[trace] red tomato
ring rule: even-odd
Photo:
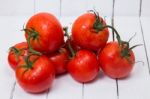
[[[99,59],[100,64],[102,68],[102,69],[104,72],[105,73],[112,78],[122,78],[128,76],[132,69],[135,62],[135,58],[134,54],[132,50],[129,50],[129,54],[128,52],[129,56],[127,58],[122,56],[121,48],[119,46],[117,42],[109,42],[101,52],[98,57]]]
[[[77,18],[73,24],[72,29],[72,36],[75,43],[83,48],[95,51],[99,51],[98,50],[103,48],[105,45],[108,39],[109,33],[108,28],[103,28],[105,29],[99,30],[97,28],[97,31],[94,27],[94,25],[96,21],[96,15],[92,13],[86,13]],[[107,24],[105,22],[101,17],[97,16],[99,17],[98,22],[99,20],[99,25],[104,26]]]
[[[32,93],[38,93],[42,92],[46,90],[52,86],[52,83],[55,77],[55,72],[54,67],[51,61],[45,56],[39,56],[41,57],[36,58],[38,57],[32,57],[34,58],[31,57],[29,61],[28,62],[28,63],[24,61],[21,61],[19,64],[17,69],[16,70],[16,77],[19,84],[25,91]]]
[[[69,55],[68,51],[64,48],[61,48],[59,51],[48,56],[51,61],[53,62],[57,76],[58,75],[66,72],[67,70],[66,66],[69,59]]]
[[[39,13],[35,15],[30,18],[27,23],[26,27],[26,31],[25,35],[27,40],[29,37],[29,35],[31,39],[30,40],[31,47],[35,50],[45,53],[50,53],[55,51],[59,49],[62,45],[63,43],[64,45],[64,35],[62,27],[58,20],[57,21],[56,17],[51,14],[47,13]]]
[[[81,50],[77,52],[75,56],[75,57],[72,58],[72,61],[71,59],[67,66],[67,68],[72,77],[79,82],[88,82],[94,80],[98,74],[99,70],[99,64],[95,54],[89,51],[85,50]]]
[[[8,56],[8,62],[12,69],[15,70],[18,64],[22,59],[23,61],[23,57],[27,55],[27,52],[28,46],[26,42],[23,42],[19,43],[10,48],[10,50]]]

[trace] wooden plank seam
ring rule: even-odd
[[[82,83],[82,99],[84,99],[84,83]]]
[[[114,28],[114,18],[115,10],[114,12],[115,6],[115,0],[113,0],[112,15],[112,19],[111,23]],[[117,99],[119,99],[119,92],[118,79],[116,79],[116,93]],[[114,33],[114,31],[112,30],[113,35]]]
[[[13,82],[15,83],[13,83],[10,95],[10,98],[8,99],[13,99],[15,89],[16,85],[16,81]]]
[[[142,5],[142,0],[140,0],[139,11],[139,17],[141,17]]]
[[[149,71],[148,69],[149,72],[149,76],[150,74],[150,68],[149,59],[147,51],[146,43],[144,35],[144,33],[141,21],[140,17],[142,16],[139,16],[139,20],[141,29],[143,42],[144,44],[144,48],[146,56],[146,59],[148,66]]]
[[[139,20],[142,34],[142,38],[143,40],[144,46],[146,57],[147,65],[148,63],[149,74],[150,76],[150,65],[148,56],[147,49],[145,41],[144,33],[142,24],[141,20],[142,6],[142,2],[144,1],[140,0],[139,14]]]

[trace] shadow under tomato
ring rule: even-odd
[[[118,78],[118,80],[127,80],[132,78],[132,74],[131,74],[127,76],[122,78]]]
[[[37,93],[31,92],[24,91],[27,92],[29,94],[33,95],[37,95],[35,96],[45,94],[49,92],[51,89],[52,88],[49,88],[41,92],[35,92]]]
[[[101,70],[94,80],[84,83],[85,84],[91,84],[98,81],[99,80],[103,79],[105,76],[103,72]]]
[[[69,73],[67,72],[64,73],[56,75],[56,77],[54,78],[58,79],[62,77],[67,75]]]

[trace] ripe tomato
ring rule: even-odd
[[[105,26],[106,24],[104,20],[100,17],[95,15],[96,14],[90,13],[86,13],[77,18],[73,24],[72,29],[72,36],[75,43],[83,48],[95,51],[97,51],[103,48],[105,45],[108,39],[109,33],[108,28],[101,29],[102,27],[100,26]],[[96,24],[99,26],[94,26]]]
[[[68,51],[64,48],[61,48],[59,51],[49,55],[49,57],[48,55],[49,59],[53,62],[55,69],[57,75],[64,73],[67,71],[67,66],[66,66],[69,59],[69,55]]]
[[[104,72],[105,73],[112,78],[122,78],[128,76],[132,69],[135,62],[135,57],[133,51],[129,49],[128,52],[129,53],[124,53],[129,55],[125,57],[124,57],[120,47],[119,46],[117,42],[109,42],[99,54],[98,59],[99,57],[100,66],[101,64],[102,69]]]
[[[26,28],[27,29],[23,29],[27,32],[25,33],[26,39],[29,39],[30,36],[30,44],[33,49],[44,53],[49,53],[53,52],[57,50],[61,47],[64,42],[64,36],[62,27],[58,20],[57,21],[56,17],[49,13],[39,13],[35,15],[30,18],[27,23]]]
[[[32,93],[37,93],[42,92],[46,90],[52,86],[52,83],[55,77],[55,72],[54,67],[51,61],[45,56],[41,56],[35,57],[37,56],[32,56],[32,57],[20,62],[17,69],[16,70],[16,77],[19,84],[25,91]]]
[[[12,69],[15,70],[18,64],[22,59],[23,61],[23,57],[27,55],[28,46],[26,42],[22,42],[20,43],[19,43],[10,48],[10,50],[8,56],[8,62]]]
[[[72,77],[76,80],[80,82],[88,82],[94,80],[98,74],[99,70],[99,64],[95,54],[89,51],[85,50],[81,50],[79,51],[78,51],[74,57],[70,61],[67,66],[67,68]]]

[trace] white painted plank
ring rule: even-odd
[[[81,84],[77,82],[73,79],[72,78],[69,74],[64,74],[66,75],[63,75],[59,77],[56,78],[53,88],[51,89],[48,95],[48,99],[82,99],[82,84]],[[62,24],[62,26],[68,26],[68,24],[70,28],[71,26],[72,21],[73,23],[74,18],[72,17],[61,17],[60,20]]]
[[[2,97],[4,99],[10,99],[11,95],[11,92],[13,88],[15,80],[15,76],[13,71],[9,66],[7,60],[8,51],[9,47],[10,47],[16,43],[21,41],[24,40],[24,34],[22,34],[20,30],[21,30],[23,25],[24,19],[25,18],[13,17],[0,17],[0,28],[1,26],[0,31],[1,31],[0,42],[0,62],[1,66],[0,67],[1,67],[0,72],[0,97]]]
[[[142,16],[150,16],[150,9],[149,11],[150,7],[150,0],[142,0],[142,9],[141,10],[142,14],[141,12]]]
[[[87,10],[87,0],[61,0],[61,15],[64,16],[77,16],[81,15],[81,14],[86,12]]]
[[[144,38],[146,46],[147,53],[149,61],[150,63],[150,52],[149,49],[150,51],[150,47],[149,36],[150,38],[149,29],[150,29],[149,26],[150,21],[150,17],[141,17],[141,23],[142,25]]]
[[[116,81],[113,79],[111,79],[102,73],[102,71],[99,72],[101,72],[98,76],[96,80],[91,83],[84,84],[84,99],[98,99],[102,98],[107,99],[117,99],[117,92]],[[111,21],[110,17],[107,17],[106,20],[107,24],[110,25],[111,25]],[[110,30],[110,34],[109,41],[112,40],[111,32]]]
[[[14,15],[12,16],[17,15],[32,15],[34,12],[34,0],[0,0],[0,15],[8,15],[6,16],[10,15]]]
[[[15,79],[14,80],[14,75],[13,71],[9,68],[9,66],[7,62],[7,52],[3,52],[5,51],[2,52],[3,48],[2,50],[1,48],[0,53],[1,53],[0,58],[0,66],[1,64],[0,68],[1,66],[0,73],[0,97],[4,99],[10,99],[12,90],[14,85]],[[2,48],[2,46],[0,47]]]
[[[106,75],[102,74],[100,74],[96,80],[94,82],[90,83],[84,84],[84,99],[98,99],[102,98],[107,99],[117,99],[117,92],[116,85],[116,81],[107,77]]]
[[[63,27],[67,26],[68,28],[69,33],[71,33],[71,30],[73,22],[76,20],[77,16],[62,16],[61,18],[60,16],[60,21]]]
[[[146,51],[147,51],[148,59],[150,63],[150,51],[149,50],[150,50],[150,42],[149,42],[149,36],[150,36],[150,34],[149,34],[149,23],[150,23],[150,17],[143,17],[141,18],[141,24],[142,24],[143,34],[144,35],[145,45],[146,45]],[[147,94],[146,94],[147,96],[146,96],[147,98],[144,98],[144,99],[147,99],[150,98],[150,95],[148,93],[149,93],[149,91],[147,91],[148,88],[150,89],[150,87],[146,88],[146,90],[145,93],[147,93]],[[150,84],[150,82],[147,82],[148,84]],[[147,94],[148,94],[148,95]]]
[[[147,61],[145,52],[144,45],[143,46],[135,48],[133,51],[135,52],[136,61],[142,61],[144,62],[144,66],[142,63],[136,63],[133,70],[130,75],[130,76],[125,79],[122,79],[118,81],[119,89],[119,99],[149,99],[150,97],[150,93],[149,95],[150,89],[150,79]],[[134,33],[138,33],[137,34],[133,39],[131,42],[132,43],[131,45],[139,44],[143,44],[143,41],[141,29],[139,19],[138,17],[115,17],[115,21],[114,22],[115,26],[120,34],[124,40],[129,40],[130,37],[134,35]]]
[[[51,89],[48,95],[48,99],[82,99],[82,84],[79,83],[72,79],[72,77],[68,74],[64,74],[66,75],[63,75],[59,77],[56,78],[53,88]]]
[[[113,0],[87,0],[88,4],[87,2],[87,9],[89,10],[93,10],[94,7],[97,11],[98,11],[101,16],[112,16]]]
[[[138,16],[139,14],[140,4],[140,0],[115,0],[115,5],[114,14],[117,16]]]
[[[45,92],[37,94],[28,93],[23,90],[18,84],[17,82],[15,88],[13,95],[13,99],[46,99],[47,95],[47,92]]]
[[[36,13],[41,12],[48,12],[58,16],[60,16],[60,0],[35,0],[35,11]]]

